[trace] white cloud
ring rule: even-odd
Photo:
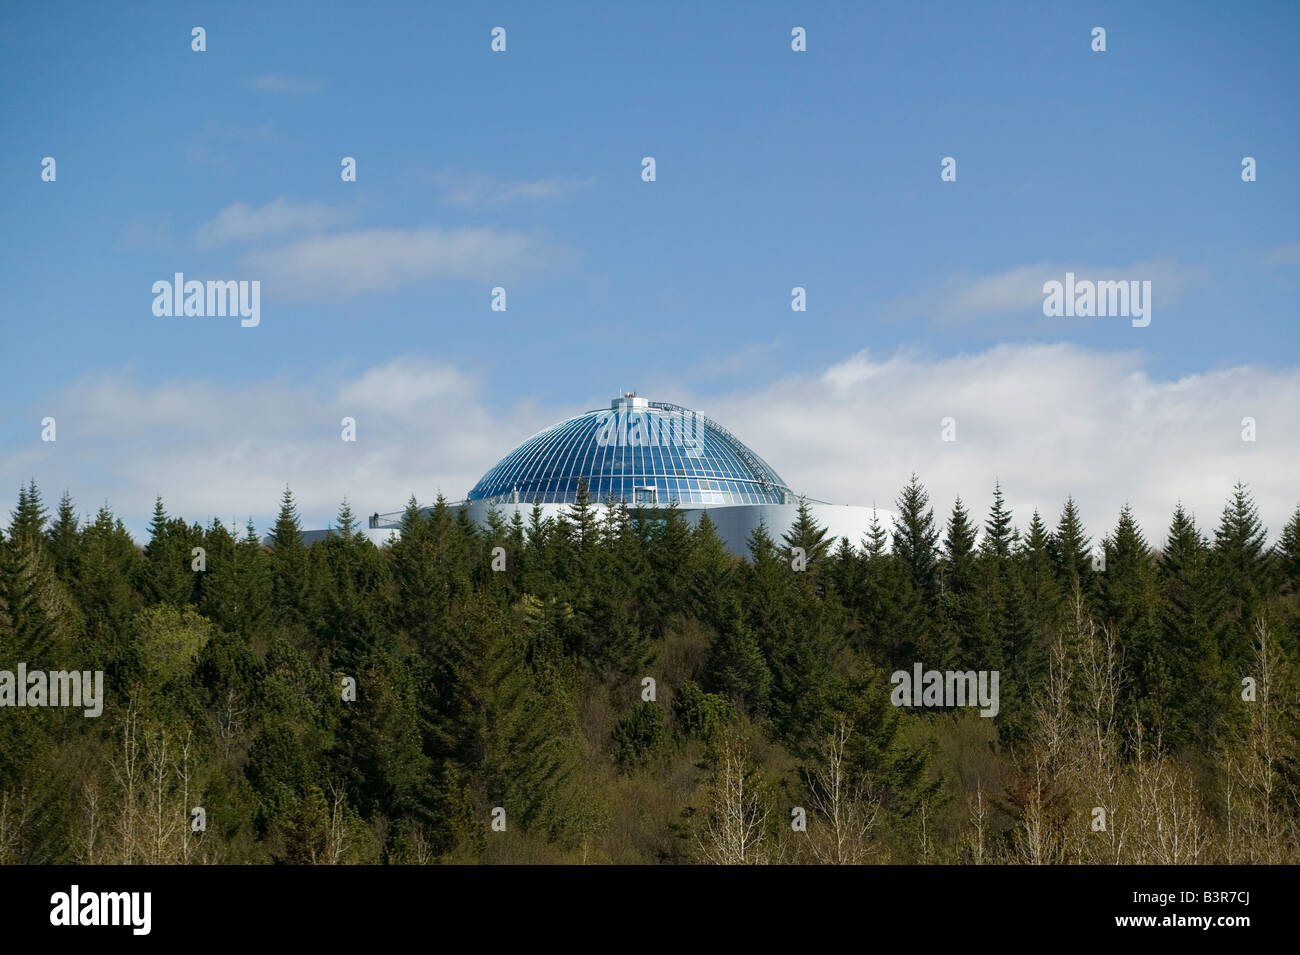
[[[540,201],[560,198],[592,183],[595,178],[577,179],[556,177],[533,180],[504,180],[481,174],[462,174],[443,172],[434,176],[434,182],[441,189],[443,203],[460,207],[501,207],[517,201]]]
[[[1073,493],[1095,540],[1111,530],[1121,505],[1129,501],[1152,543],[1161,543],[1174,505],[1180,498],[1209,531],[1236,479],[1249,483],[1274,539],[1299,499],[1300,371],[1241,367],[1161,382],[1150,377],[1137,354],[1099,352],[1069,345],[1004,345],[979,353],[939,359],[908,353],[882,359],[859,353],[822,371],[712,397],[641,390],[653,399],[676,401],[714,417],[762,455],[799,493],[834,502],[888,508],[913,470],[926,482],[941,522],[958,493],[982,521],[995,478],[1000,480],[1022,529],[1035,506],[1053,524],[1066,496]],[[107,499],[137,532],[145,526],[155,493],[162,493],[170,510],[192,520],[256,517],[264,530],[285,483],[298,495],[308,526],[323,526],[346,495],[358,515],[401,509],[410,495],[429,502],[439,490],[455,500],[515,444],[551,424],[601,403],[588,401],[563,407],[523,401],[502,410],[487,403],[485,379],[450,365],[403,357],[332,385],[174,383],[142,389],[120,374],[87,379],[43,401],[41,413],[58,416],[58,442],[0,454],[0,485],[12,490],[33,476],[51,497],[67,486],[85,510]],[[340,441],[340,419],[357,418],[358,442]],[[957,442],[940,441],[940,420],[951,415],[957,422]],[[1257,418],[1258,441],[1241,441],[1241,418]]]
[[[175,382],[140,388],[124,373],[86,378],[42,403],[58,421],[58,441],[0,455],[0,479],[15,489],[32,476],[51,498],[68,487],[82,511],[92,511],[106,500],[140,538],[156,493],[162,495],[170,512],[205,524],[215,515],[227,523],[256,517],[260,532],[267,528],[285,484],[294,489],[307,527],[324,527],[347,496],[358,516],[402,508],[411,495],[430,502],[440,490],[458,500],[507,449],[502,443],[524,437],[552,423],[552,417],[585,409],[543,409],[527,404],[495,414],[485,407],[479,378],[449,366],[412,359],[397,359],[328,388],[271,381],[251,386],[219,382]],[[341,419],[349,415],[357,421],[357,442],[341,441]]]
[[[1036,303],[1041,304],[1043,298],[1042,285],[1050,278],[1063,275],[1065,270],[1043,265],[1027,265],[1013,268],[1000,274],[985,277],[971,282],[961,280],[954,282],[954,307],[964,311],[1004,311],[1031,307]]]
[[[1023,528],[1035,506],[1053,523],[1066,496],[1074,494],[1095,537],[1109,531],[1123,503],[1130,503],[1152,541],[1162,541],[1174,505],[1180,498],[1204,526],[1214,524],[1236,479],[1249,483],[1274,536],[1300,501],[1295,475],[1300,471],[1300,421],[1292,411],[1300,405],[1300,371],[1241,367],[1168,381],[1152,380],[1135,353],[1106,353],[1060,344],[1000,346],[984,352],[940,359],[904,354],[881,360],[862,352],[814,376],[790,377],[758,392],[699,402],[700,410],[719,419],[768,459],[795,489],[830,502],[889,505],[913,470],[928,486],[941,517],[958,494],[979,514],[987,507],[994,481],[1000,480]],[[1241,420],[1249,415],[1258,421],[1258,441],[1241,441]],[[956,418],[957,442],[942,442],[940,421]]]
[[[352,210],[336,208],[317,201],[297,201],[280,197],[260,207],[255,207],[243,202],[237,202],[224,208],[211,220],[200,226],[195,235],[200,247],[209,248],[232,242],[250,241],[291,232],[315,232],[350,219],[355,215]]]
[[[1067,272],[1074,272],[1077,282],[1111,280],[1152,281],[1152,299],[1160,309],[1174,304],[1182,293],[1197,277],[1197,273],[1170,259],[1153,259],[1120,266],[1100,267],[1081,262],[1047,263],[1020,265],[996,274],[978,277],[962,274],[951,275],[935,292],[923,294],[913,303],[949,321],[976,319],[995,314],[1032,311],[1040,314],[1044,299],[1043,284],[1049,280],[1064,281]]]
[[[523,272],[569,260],[573,254],[567,248],[545,242],[538,233],[486,228],[453,228],[388,229],[376,228],[301,239],[284,246],[248,253],[244,265],[259,278],[293,296],[310,298],[333,297],[391,290],[403,284],[433,278],[469,278],[500,283]]]

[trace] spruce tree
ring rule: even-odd
[[[1000,482],[995,482],[992,505],[985,523],[985,533],[981,542],[981,550],[995,560],[999,572],[1003,571],[1011,556],[1016,537],[1012,521],[1014,516],[1006,506],[1005,498],[1000,486]]]
[[[733,701],[753,717],[764,714],[768,708],[772,687],[772,674],[756,637],[745,621],[738,605],[732,602],[730,619],[717,630],[702,671],[702,684],[707,692],[719,694]]]
[[[71,585],[77,577],[80,560],[80,533],[79,522],[70,493],[66,489],[60,500],[55,520],[47,532],[48,549],[51,556],[56,574],[66,583]]]
[[[1266,534],[1252,496],[1244,484],[1238,482],[1223,510],[1212,550],[1212,563],[1216,586],[1223,601],[1223,615],[1220,633],[1220,654],[1227,663],[1244,668],[1253,657],[1251,633],[1255,619],[1263,608],[1265,592],[1271,584],[1271,570],[1265,545]]]
[[[716,633],[732,623],[732,601],[736,597],[737,581],[735,572],[736,562],[726,550],[706,509],[702,513],[692,534],[689,578],[691,582],[689,606],[693,615]]]
[[[313,597],[307,551],[303,543],[297,508],[291,491],[287,486],[282,495],[280,509],[270,535],[269,561],[271,577],[271,615],[278,625],[305,627],[311,618]]]
[[[1030,695],[1039,675],[1042,663],[1033,616],[1022,576],[1017,570],[1016,563],[1020,540],[999,482],[994,484],[993,498],[976,559],[978,584],[976,599],[976,618],[992,635],[993,646],[987,657],[1001,661],[1001,702],[998,720],[999,735],[1005,740],[1019,740],[1028,728]],[[1040,533],[1046,534],[1040,523]]]
[[[1284,528],[1276,548],[1277,558],[1277,569],[1282,578],[1293,591],[1300,587],[1300,505],[1297,508]]]
[[[1067,498],[1055,531],[1049,539],[1049,549],[1063,598],[1068,602],[1072,600],[1077,586],[1086,600],[1091,596],[1093,581],[1092,553],[1090,547],[1091,540],[1087,535],[1072,496]]]
[[[783,536],[783,540],[788,550],[797,547],[801,549],[806,556],[807,568],[815,573],[819,565],[825,558],[832,542],[827,539],[827,529],[818,525],[812,516],[806,498],[801,497],[797,507],[796,518],[790,529]]]
[[[1164,598],[1161,619],[1162,641],[1169,654],[1174,699],[1181,703],[1178,718],[1169,720],[1170,743],[1175,746],[1182,740],[1191,739],[1203,744],[1211,739],[1228,702],[1236,682],[1221,661],[1217,630],[1221,604],[1213,579],[1208,542],[1197,528],[1194,519],[1179,502],[1174,512],[1158,567]]]
[[[45,535],[46,514],[35,482],[20,490],[18,505],[12,516],[8,539],[0,556],[0,588],[12,638],[0,651],[6,657],[2,668],[12,672],[19,662],[29,663],[33,669],[42,669],[70,651],[74,634],[81,629],[80,616],[68,590],[56,575]]]
[[[1173,730],[1177,705],[1174,669],[1177,665],[1165,650],[1160,629],[1160,598],[1154,559],[1130,507],[1126,502],[1121,510],[1115,530],[1103,542],[1105,558],[1104,569],[1097,574],[1098,610],[1102,621],[1111,628],[1123,651],[1131,678],[1123,705],[1130,715],[1140,715],[1145,727],[1158,734]]]
[[[693,548],[693,535],[689,522],[675,502],[664,508],[661,533],[649,546],[649,561],[651,569],[650,585],[643,597],[646,610],[660,624],[654,628],[656,639],[664,636],[664,626],[671,615],[686,613],[689,604],[692,582],[690,578],[690,565]]]
[[[938,555],[938,532],[935,527],[928,494],[920,482],[916,474],[912,474],[909,482],[896,501],[897,516],[893,533],[892,551],[907,572],[911,584],[927,607],[932,607],[938,591],[937,569]]]
[[[1023,539],[1017,559],[1028,611],[1033,623],[1036,641],[1044,648],[1048,645],[1052,631],[1062,619],[1061,611],[1064,595],[1059,590],[1050,552],[1051,538],[1039,511],[1034,509],[1029,528]]]
[[[195,575],[191,568],[192,556],[190,544],[190,530],[184,521],[169,518],[165,510],[162,497],[157,495],[152,519],[149,526],[150,540],[145,549],[145,562],[141,569],[139,587],[149,605],[165,604],[182,609],[192,601],[196,583]]]
[[[111,683],[121,678],[123,669],[116,664],[129,660],[132,654],[130,631],[132,620],[144,601],[130,584],[142,570],[142,555],[120,520],[116,520],[106,505],[97,513],[94,521],[82,530],[82,558],[74,594],[85,617],[87,652],[95,667],[107,671]],[[116,689],[125,689],[120,683]]]
[[[965,658],[978,657],[986,661],[992,641],[992,634],[987,621],[978,618],[974,589],[975,579],[975,530],[959,496],[946,526],[939,576],[940,585],[935,626],[930,643],[924,649],[925,664],[940,669],[966,669],[960,662]]]
[[[888,555],[889,533],[880,522],[878,513],[873,507],[872,519],[863,542],[863,553],[869,559],[875,559]]]
[[[384,560],[370,541],[356,530],[356,522],[349,503],[345,500],[340,506],[335,527],[311,554],[311,561],[319,576],[322,614],[318,631],[333,665],[349,673],[356,673],[372,652],[387,653],[392,649],[392,632],[382,626],[383,608],[380,600],[386,580]]]
[[[975,587],[975,552],[976,530],[958,495],[947,524],[943,544],[943,591],[961,595],[969,594]]]
[[[11,513],[11,522],[9,530],[9,538],[12,543],[26,542],[39,550],[43,551],[45,546],[44,534],[48,516],[35,481],[31,480],[26,487],[20,488],[17,506]]]
[[[579,478],[574,504],[570,504],[567,518],[573,530],[572,539],[579,558],[580,566],[589,548],[595,542],[597,530],[597,512],[593,504],[586,479]]]
[[[902,531],[899,520],[894,523],[890,552],[885,553],[880,549],[885,538],[877,516],[873,514],[873,522],[867,538],[867,573],[872,585],[867,597],[869,643],[877,649],[879,662],[889,670],[910,666],[915,662],[923,662],[924,653],[931,640],[932,617],[921,590],[915,585],[912,564],[908,556],[914,548],[910,538],[904,555],[899,553],[899,542]]]

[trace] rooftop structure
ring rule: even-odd
[[[551,426],[524,441],[488,471],[467,495],[467,502],[569,504],[576,502],[579,484],[585,479],[591,497],[598,502],[612,500],[645,505],[676,503],[682,507],[792,503],[794,494],[774,469],[729,431],[705,416],[673,404],[648,401],[631,393],[613,399],[609,408],[593,410]]]
[[[630,392],[614,398],[609,407],[588,411],[547,428],[521,442],[483,475],[462,501],[448,503],[453,510],[465,509],[472,520],[484,527],[495,510],[507,523],[518,513],[527,522],[535,506],[546,519],[562,516],[577,500],[580,486],[585,480],[591,500],[599,510],[612,503],[651,508],[675,506],[693,524],[707,511],[723,543],[735,554],[746,554],[749,537],[761,523],[777,541],[795,521],[799,498],[774,468],[721,424],[686,407],[646,399]],[[847,538],[854,547],[861,546],[874,515],[888,532],[892,527],[892,514],[867,508],[808,501],[813,519],[827,529],[829,539]],[[403,511],[372,514],[366,534],[378,544],[400,533]],[[307,539],[318,539],[328,532],[307,532]]]

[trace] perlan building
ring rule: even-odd
[[[536,503],[546,517],[555,518],[577,501],[580,484],[585,480],[592,502],[602,509],[614,501],[649,508],[675,506],[693,525],[706,510],[724,543],[732,553],[747,554],[748,537],[762,523],[777,541],[795,521],[799,498],[774,468],[720,424],[692,410],[628,394],[613,399],[609,408],[593,410],[551,426],[522,442],[482,476],[463,501],[449,503],[451,509],[467,508],[469,517],[483,527],[494,509],[509,523],[517,512],[527,522]],[[834,540],[844,536],[856,547],[860,546],[875,513],[888,531],[892,515],[866,507],[838,505],[808,500],[809,512]],[[368,536],[379,543],[400,528],[402,511],[373,515]]]

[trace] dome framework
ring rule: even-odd
[[[828,540],[846,539],[852,546],[863,546],[877,519],[887,534],[892,533],[893,515],[871,508],[797,498],[777,472],[738,438],[715,421],[681,406],[648,400],[629,393],[611,401],[610,408],[590,411],[549,427],[527,439],[489,470],[462,501],[442,503],[485,530],[516,522],[569,520],[584,480],[597,513],[604,513],[607,504],[623,502],[630,506],[663,507],[676,504],[687,523],[696,526],[706,514],[725,549],[738,556],[748,556],[754,533],[762,526],[776,540],[797,521],[801,499],[815,523],[827,531]],[[407,512],[372,513],[365,534],[380,546],[400,538]],[[320,540],[332,532],[327,530],[304,532],[304,540]],[[435,506],[419,508],[429,514]]]
[[[750,504],[787,504],[793,500],[793,493],[776,471],[730,432],[712,420],[689,409],[628,394],[614,399],[609,409],[597,409],[569,419],[531,436],[492,467],[467,495],[467,502],[569,504],[576,502],[580,482],[585,480],[593,501],[612,500],[659,507],[673,502],[686,508]]]

